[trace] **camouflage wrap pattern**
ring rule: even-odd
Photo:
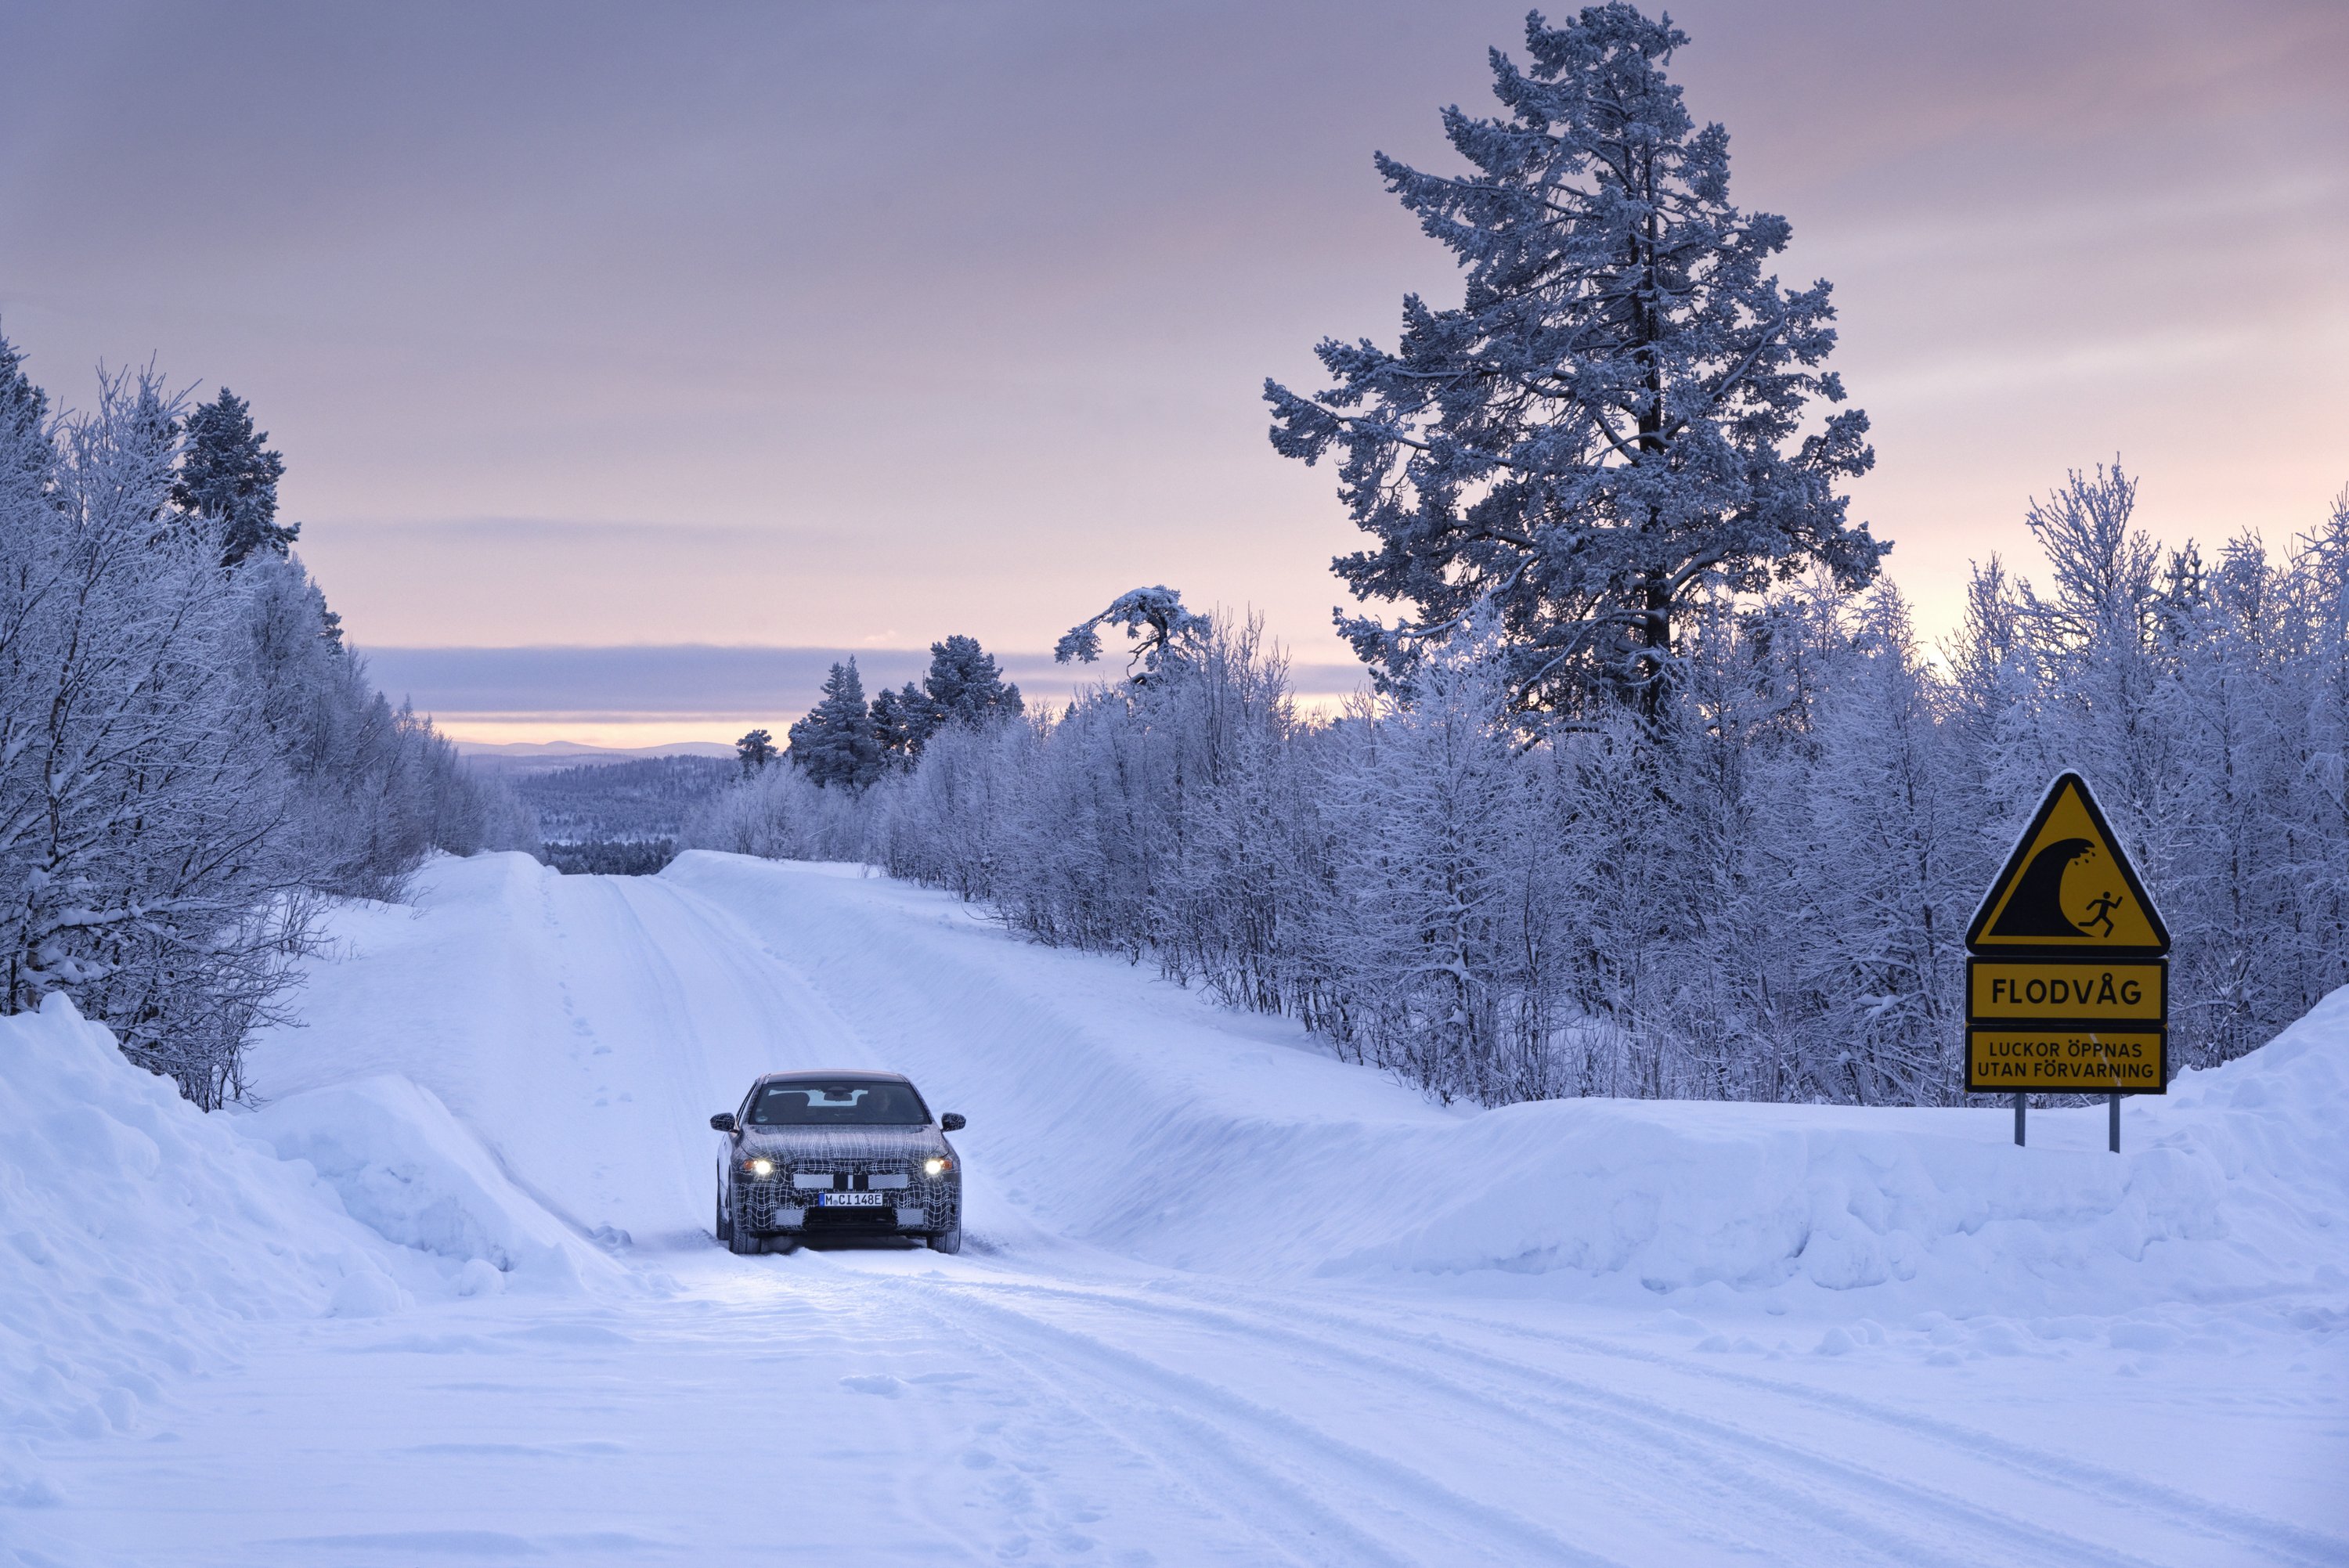
[[[733,1210],[737,1223],[752,1233],[808,1229],[825,1191],[879,1191],[884,1202],[871,1208],[839,1208],[840,1229],[907,1233],[948,1231],[959,1224],[960,1170],[950,1145],[934,1126],[901,1127],[749,1127],[728,1155],[736,1171]],[[774,1162],[774,1174],[762,1180],[740,1173],[743,1163],[761,1157]],[[941,1155],[953,1162],[937,1179],[924,1175],[923,1161]],[[832,1179],[823,1187],[793,1181],[805,1176]],[[912,1216],[899,1211],[920,1211],[916,1225],[902,1222]],[[830,1229],[830,1218],[816,1222]]]

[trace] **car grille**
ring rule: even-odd
[[[831,1176],[831,1182],[821,1184],[794,1181],[794,1187],[803,1191],[914,1191],[921,1179],[903,1162],[880,1163],[874,1161],[793,1161],[794,1178]]]

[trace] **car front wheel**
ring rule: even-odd
[[[727,1213],[722,1219],[724,1229],[723,1238],[730,1253],[739,1255],[746,1255],[758,1252],[760,1248],[756,1238],[740,1226],[732,1215]]]
[[[962,1243],[962,1231],[958,1222],[951,1229],[930,1233],[926,1239],[927,1244],[931,1249],[943,1253],[955,1254],[960,1253]]]

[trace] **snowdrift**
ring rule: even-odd
[[[38,1015],[0,1018],[0,1226],[10,1253],[0,1270],[0,1432],[13,1439],[54,1433],[89,1437],[129,1427],[163,1378],[231,1357],[240,1324],[271,1316],[377,1313],[397,1308],[403,1295],[379,1240],[342,1216],[311,1175],[243,1137],[229,1119],[203,1116],[168,1084],[128,1064],[105,1028],[83,1020],[65,997],[52,996]],[[0,1500],[41,1501],[35,1473],[0,1459]]]
[[[1363,1268],[1560,1270],[1662,1292],[1710,1285],[1760,1291],[1785,1284],[1871,1294],[1962,1315],[1988,1313],[2115,1311],[2161,1299],[2222,1301],[2253,1289],[2322,1284],[2321,1265],[2343,1254],[2328,1217],[2348,1195],[2337,1138],[2349,1045],[2349,992],[2343,992],[2267,1049],[2221,1069],[2185,1076],[2168,1104],[2131,1101],[2123,1156],[2105,1150],[2103,1109],[2035,1114],[2033,1146],[2013,1149],[2004,1111],[1917,1111],[1607,1102],[1556,1102],[1488,1113],[1450,1138],[1412,1140],[1391,1154],[1440,1192],[1446,1168],[1511,1173],[1441,1202],[1356,1250],[1332,1253],[1322,1272]]]
[[[304,1161],[334,1189],[347,1213],[387,1240],[458,1264],[458,1294],[469,1295],[502,1290],[510,1279],[555,1290],[579,1285],[585,1272],[605,1273],[605,1261],[514,1186],[476,1139],[458,1124],[436,1095],[403,1077],[379,1076],[293,1096],[248,1118],[246,1122],[285,1159]]]
[[[574,1286],[600,1254],[566,1235],[492,1169],[478,1146],[427,1093],[399,1080],[379,1080],[288,1100],[256,1115],[205,1115],[121,1056],[111,1035],[57,995],[36,1015],[0,1018],[0,1501],[41,1501],[38,1476],[22,1461],[22,1439],[129,1429],[168,1378],[234,1360],[244,1331],[260,1320],[392,1313],[419,1297],[497,1290],[510,1277]]]

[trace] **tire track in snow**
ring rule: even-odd
[[[1045,1430],[1047,1442],[1066,1446],[1084,1440],[1086,1457],[1097,1464],[1103,1451],[1117,1453],[1130,1465],[1154,1472],[1192,1513],[1225,1525],[1230,1545],[1190,1536],[1181,1540],[1185,1562],[1230,1561],[1249,1565],[1278,1563],[1309,1568],[1324,1563],[1405,1564],[1376,1542],[1354,1534],[1345,1521],[1319,1507],[1297,1508],[1297,1499],[1270,1491],[1263,1477],[1227,1472],[1216,1485],[1202,1486],[1198,1470],[1168,1448],[1111,1418],[1097,1385],[1075,1380],[973,1327],[966,1316],[942,1310],[936,1298],[915,1289],[897,1304],[910,1308],[903,1316],[927,1324],[933,1339],[958,1343],[1012,1386],[1030,1419]],[[1102,1483],[1052,1470],[1048,1483],[1067,1499],[1058,1511],[1081,1516],[1092,1508],[1089,1494]],[[997,1555],[1008,1560],[1027,1557],[1025,1514],[1050,1511],[1019,1506],[995,1499],[1016,1537],[998,1547]],[[838,1281],[825,1280],[824,1289],[842,1287],[869,1308],[875,1274],[845,1269]],[[842,1254],[812,1253],[790,1260],[741,1260],[755,1264],[777,1264],[776,1274],[838,1263]],[[1030,1447],[1021,1469],[1025,1482],[1038,1483],[1037,1447]],[[1348,1542],[1344,1554],[1333,1556],[1314,1543]],[[1235,1510],[1235,1496],[1254,1500],[1256,1508]],[[1129,1481],[1118,1489],[1129,1500],[1133,1495]],[[949,1532],[958,1537],[968,1528],[957,1523]]]
[[[2072,1491],[2092,1491],[2104,1502],[2128,1514],[2159,1513],[2179,1528],[2265,1562],[2302,1563],[2307,1568],[2333,1568],[2349,1560],[2349,1542],[2206,1499],[2183,1499],[2146,1486],[2139,1479],[1917,1411],[1878,1404],[1855,1396],[1805,1387],[1571,1333],[1544,1333],[1496,1320],[1478,1318],[1475,1328],[1516,1341],[1564,1347],[1607,1359],[1654,1367],[1685,1377],[1765,1395],[1775,1402],[1801,1405],[1825,1413],[1864,1420],[2021,1473],[2059,1480]],[[1424,1330],[1419,1337],[1444,1355],[1477,1357],[1507,1371],[1540,1374],[1544,1368],[1449,1340],[1439,1332]],[[1322,1304],[1299,1304],[1296,1310],[1352,1333],[1398,1334],[1397,1326],[1349,1315]]]
[[[1171,1369],[1093,1335],[1005,1306],[969,1288],[920,1288],[925,1282],[889,1280],[890,1288],[919,1296],[919,1305],[1043,1377],[1081,1376],[1125,1411],[1127,1421],[1182,1438],[1186,1466],[1215,1472],[1218,1489],[1270,1501],[1280,1517],[1277,1525],[1257,1513],[1244,1517],[1299,1560],[1310,1563],[1541,1562],[1592,1568],[1622,1568],[1618,1560],[1594,1553],[1518,1513],[1467,1497],[1436,1479],[1203,1378]],[[1376,1518],[1390,1528],[1420,1535],[1437,1531],[1443,1544],[1438,1555],[1401,1554],[1352,1521]],[[1343,1493],[1350,1506],[1337,1511],[1311,1495]],[[1293,1475],[1299,1453],[1320,1460],[1308,1474]]]
[[[1316,1336],[1271,1316],[1036,1284],[1007,1283],[952,1287],[965,1294],[978,1289],[1109,1307],[1123,1316],[1154,1316],[1283,1345],[1315,1360],[1353,1366],[1389,1386],[1440,1396],[1462,1410],[1468,1431],[1504,1418],[1537,1436],[1588,1449],[1599,1445],[1633,1445],[1640,1450],[1638,1476],[1661,1512],[1685,1497],[1652,1483],[1661,1477],[1678,1488],[1708,1493],[1736,1518],[1764,1508],[1789,1532],[1813,1533],[1824,1526],[1873,1560],[1961,1567],[1987,1561],[2026,1561],[2147,1568],[2150,1561],[1897,1477],[1657,1401],[1607,1389],[1531,1364],[1509,1361],[1458,1345],[1445,1345],[1441,1364],[1365,1350],[1346,1339]],[[1527,1387],[1544,1387],[1568,1399],[1580,1425],[1521,1399]],[[1392,1344],[1402,1339],[1391,1326],[1357,1320],[1344,1325],[1346,1335]],[[1461,1378],[1459,1366],[1471,1361],[1492,1365],[1506,1380]],[[1961,1545],[1950,1544],[1952,1529],[1969,1537]],[[1852,1508],[1882,1499],[1868,1514]],[[1819,1541],[1804,1556],[1829,1544]]]

